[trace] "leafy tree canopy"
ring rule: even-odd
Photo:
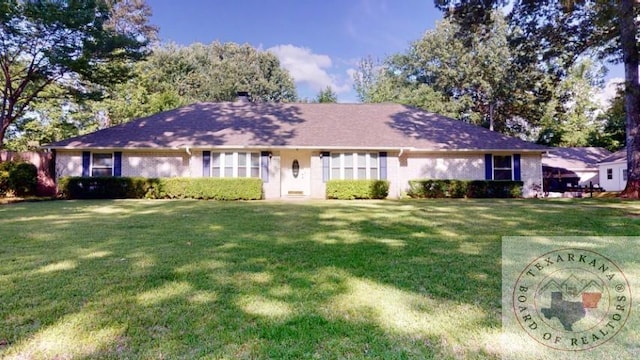
[[[78,102],[71,98],[60,97],[59,89],[53,89],[58,95],[48,100],[42,100],[32,107],[32,114],[17,121],[9,132],[11,149],[27,149],[29,144],[36,145],[59,140],[105,127],[120,124],[130,120],[196,102],[219,101],[234,101],[239,90],[249,92],[253,101],[287,102],[296,100],[295,84],[289,73],[281,67],[279,61],[275,55],[257,50],[248,45],[215,42],[209,45],[195,44],[188,46],[167,45],[155,47],[145,59],[128,65],[133,76],[128,81],[112,85],[104,90],[102,97],[93,101]]]
[[[148,69],[155,69],[156,73],[151,76],[163,76],[153,80],[172,84],[177,93],[186,101],[229,101],[234,100],[238,91],[248,91],[254,101],[284,102],[296,100],[296,94],[293,79],[286,70],[281,67],[278,58],[272,53],[259,51],[247,44],[213,42],[207,45],[197,43],[184,47],[169,45],[156,49],[146,64]]]
[[[146,53],[146,46],[150,29],[140,29],[141,22],[121,31],[118,23],[126,22],[124,16],[117,20],[112,11],[121,5],[123,1],[83,0],[66,1],[42,0],[0,0],[0,88],[2,100],[0,107],[0,148],[3,147],[5,134],[9,126],[25,115],[33,103],[49,96],[60,96],[60,91],[47,91],[50,86],[58,87],[63,93],[83,96],[94,95],[110,85],[126,80],[130,76],[128,62],[142,58]]]
[[[315,102],[320,103],[337,103],[337,95],[329,85],[325,89],[320,91],[317,95],[315,99]]]
[[[483,33],[465,38],[459,37],[460,25],[447,19],[440,22],[434,30],[426,32],[424,36],[412,44],[407,52],[389,57],[382,65],[375,64],[370,58],[363,59],[354,80],[355,87],[361,100],[371,102],[393,101],[411,105],[500,131],[513,134],[522,131],[521,123],[535,125],[540,116],[540,104],[545,102],[551,94],[546,74],[535,66],[519,64],[515,62],[516,55],[509,46],[510,30],[504,18],[496,14],[494,23]]]
[[[278,58],[271,53],[259,51],[249,45],[214,42],[208,45],[198,43],[187,46],[171,44],[155,48],[148,58],[135,66],[135,78],[125,84],[119,85],[102,105],[109,118],[109,125],[118,124],[132,119],[196,102],[234,101],[239,91],[249,92],[253,101],[276,102],[292,102],[297,98],[294,82],[289,73],[281,67]]]
[[[624,90],[620,88],[613,99],[610,102],[608,109],[603,113],[598,116],[598,129],[591,134],[590,139],[590,143],[594,146],[599,146],[604,147],[611,151],[616,151],[622,149],[626,144],[625,132],[626,124],[626,113],[624,104],[625,100]]]
[[[602,119],[601,115],[602,111],[601,105],[596,100],[596,96],[601,87],[605,69],[587,58],[568,69],[567,76],[553,89],[553,97],[546,105],[539,126],[539,135],[537,141],[542,144],[552,146],[575,147],[581,147],[594,145],[593,139],[601,128]]]

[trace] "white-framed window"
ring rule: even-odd
[[[623,169],[622,172],[623,181],[627,181],[628,175],[628,169]]]
[[[343,179],[347,180],[356,179],[379,179],[379,157],[378,153],[355,152],[345,152],[343,153],[331,153],[330,167],[331,171],[330,176],[331,179]]]
[[[113,153],[92,153],[91,170],[91,176],[95,177],[108,176],[113,176]]]
[[[613,179],[613,169],[611,168],[607,168],[606,170],[607,176],[608,181]]]
[[[493,155],[493,180],[513,180],[513,167],[512,156],[508,155]]]
[[[260,154],[256,152],[211,152],[211,177],[223,177],[227,178],[236,177],[251,177],[256,178],[260,177]]]

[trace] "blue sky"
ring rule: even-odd
[[[357,98],[352,86],[352,72],[356,69],[358,60],[369,55],[379,59],[405,50],[427,30],[433,29],[443,15],[432,5],[434,0],[222,0],[147,0],[153,11],[151,22],[159,27],[161,41],[186,45],[196,42],[208,44],[214,41],[226,42],[247,43],[259,49],[275,53],[294,78],[299,96],[311,99],[322,89],[330,85],[337,94],[340,102],[356,102]],[[613,69],[609,78],[623,76],[617,70]]]
[[[147,0],[153,11],[151,22],[160,27],[160,40],[185,45],[196,42],[208,44],[214,41],[226,42],[247,43],[257,48],[274,52],[280,59],[283,66],[289,70],[295,80],[299,97],[313,98],[323,88],[331,85],[341,102],[356,102],[356,96],[352,88],[351,72],[356,69],[358,60],[368,55],[382,59],[387,56],[407,49],[412,41],[417,40],[428,29],[434,28],[436,21],[442,18],[441,13],[433,7],[433,0],[325,0],[321,1],[285,0]]]

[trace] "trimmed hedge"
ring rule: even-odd
[[[160,179],[132,177],[65,177],[58,180],[58,191],[61,197],[68,199],[104,199],[139,198],[144,198],[160,187]]]
[[[188,198],[199,199],[230,200],[256,200],[262,198],[262,180],[253,178],[235,178],[231,179],[209,178],[152,178],[130,177],[66,177],[59,180],[58,189],[61,196],[67,199],[106,199],[139,198],[162,199]]]
[[[326,197],[329,199],[351,200],[356,199],[383,199],[388,196],[389,186],[389,182],[385,180],[329,180],[326,184]]]
[[[517,198],[522,197],[523,181],[489,180],[454,180],[446,179],[442,180],[430,179],[421,179],[419,180],[409,180],[409,189],[407,195],[413,198]]]
[[[5,196],[7,193],[12,192],[19,196],[28,195],[35,193],[38,181],[37,167],[33,164],[25,162],[8,161],[0,163],[0,195]]]
[[[225,200],[257,200],[262,199],[262,180],[255,178],[164,178],[160,180],[160,186],[154,197],[161,198],[185,198],[202,199]]]

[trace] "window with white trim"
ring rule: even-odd
[[[356,153],[346,152],[344,153],[331,153],[331,162],[330,166],[331,172],[331,179],[343,179],[347,180],[356,179],[379,179],[379,157],[378,153],[372,153],[358,152]]]
[[[211,175],[213,177],[223,177],[227,178],[238,177],[247,177],[260,178],[260,154],[256,152],[211,152],[211,166],[212,170]]]
[[[493,155],[493,180],[513,180],[513,167],[512,156],[508,155]]]
[[[628,174],[628,170],[627,169],[623,169],[622,173],[623,181],[627,181]]]
[[[91,172],[91,176],[95,177],[108,176],[113,176],[113,153],[92,153]]]
[[[613,169],[611,168],[607,168],[606,170],[607,176],[608,181],[613,179]]]

